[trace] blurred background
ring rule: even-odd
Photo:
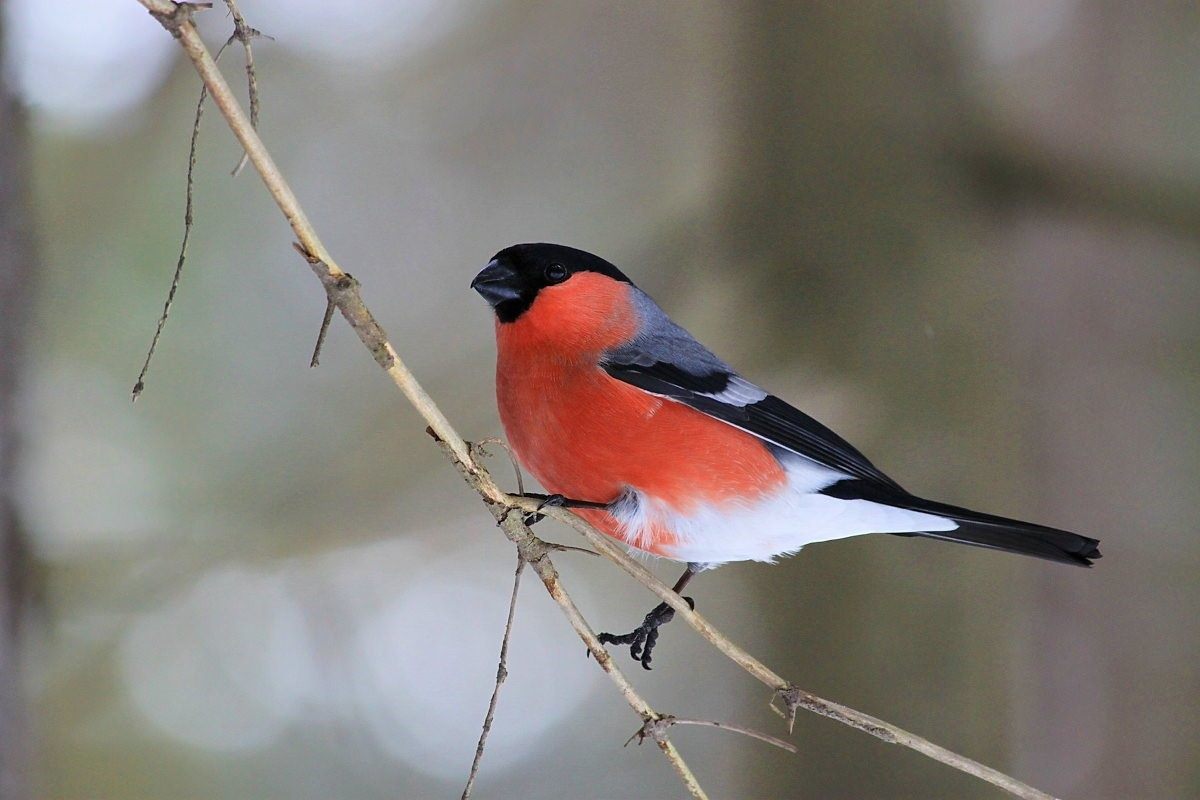
[[[814,546],[774,567],[738,563],[694,584],[700,610],[776,670],[807,688],[896,723],[1062,797],[1179,798],[1200,792],[1200,632],[1196,493],[1200,443],[1200,5],[1089,0],[955,0],[915,3],[530,2],[526,0],[244,0],[247,21],[276,39],[255,42],[262,99],[261,132],[333,254],[363,282],[365,297],[421,380],[468,439],[500,434],[493,398],[491,313],[466,285],[495,250],[522,240],[569,242],[614,260],[695,334],[747,374],[836,428],[915,493],[1099,536],[1106,558],[1090,571],[939,543],[878,536]],[[141,401],[128,398],[170,281],[182,227],[185,161],[199,81],[176,45],[133,0],[2,0],[4,87],[0,110],[0,582],[0,785],[5,798],[414,798],[459,796],[492,685],[514,561],[511,549],[345,325],[335,322],[319,370],[306,367],[325,301],[254,172],[229,177],[240,153],[215,109],[203,119],[190,263]],[[481,797],[669,798],[683,791],[654,747],[620,747],[637,723],[531,575],[518,605],[509,672],[476,793]],[[808,714],[796,721],[797,756],[710,729],[677,729],[673,737],[714,797],[1002,798],[990,785]],[[650,674],[619,657],[654,706],[682,716],[728,720],[779,733],[764,690],[677,623],[665,630]],[[556,558],[571,590],[597,629],[628,630],[655,601],[606,562],[568,553]],[[214,48],[232,29],[221,3],[198,22]],[[223,68],[241,86],[241,53],[231,48]],[[539,528],[540,534],[573,544],[570,531]]]

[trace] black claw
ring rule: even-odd
[[[537,508],[539,511],[545,508],[552,507],[562,507],[566,505],[567,501],[564,495],[560,494],[550,494],[540,503]]]
[[[537,513],[548,507],[564,507],[567,503],[566,498],[560,494],[552,494],[547,496],[538,504],[536,512],[526,513],[524,516],[524,523],[528,526],[533,526],[545,518],[545,514]]]
[[[659,628],[673,619],[676,611],[665,603],[661,603],[646,615],[641,625],[629,633],[618,635],[605,632],[597,636],[601,644],[629,645],[631,658],[640,662],[645,670],[651,670],[652,652],[659,638]],[[693,610],[696,604],[691,597],[683,597]]]
[[[648,631],[646,635],[644,651],[639,659],[638,654],[631,649],[631,656],[640,661],[644,669],[650,670],[651,657],[651,653],[658,639],[659,635],[658,629],[655,628]]]

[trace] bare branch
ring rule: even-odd
[[[508,650],[521,578],[526,562],[518,555],[509,607],[502,640],[495,683],[465,788],[462,793],[461,800],[468,800],[472,792],[486,744],[492,726],[500,688],[507,678],[507,664]]]
[[[468,446],[413,376],[362,301],[356,281],[337,266],[323,246],[295,196],[229,88],[181,6],[166,0],[138,0],[178,39],[207,86],[215,102],[297,236],[300,250],[325,288],[328,296],[394,383],[429,424],[429,432],[466,481],[478,493],[506,536],[516,545],[521,558],[528,562],[603,670],[644,723],[664,719],[635,690],[607,653],[561,583],[545,543],[532,534],[521,512],[537,512],[534,501],[507,495],[471,456]],[[900,744],[1029,800],[1052,800],[1050,796],[1017,780],[878,719],[818,697],[793,686],[725,637],[685,602],[597,530],[563,508],[540,509],[583,534],[590,544],[675,609],[693,628],[736,663],[783,698],[790,714],[798,707],[813,711],[892,743]],[[694,799],[706,795],[664,731],[655,727],[654,739]]]

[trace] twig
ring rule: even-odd
[[[664,730],[674,725],[689,725],[713,727],[757,739],[795,754],[800,752],[795,745],[773,736],[739,725],[709,720],[689,719],[666,715],[658,720],[646,723],[639,729],[625,742],[625,747],[636,739],[639,746],[648,736],[654,738],[656,729]]]
[[[490,453],[486,450],[486,446],[496,444],[504,449],[513,469],[518,493],[525,494],[523,472],[512,449],[507,442],[498,437],[491,437],[486,439],[469,443],[469,447],[473,460],[478,456],[490,457]]]
[[[334,311],[336,307],[332,300],[327,299],[327,303],[318,335],[310,361],[310,369],[319,366],[319,357],[323,347],[332,319]]]
[[[494,444],[500,446],[504,449],[513,468],[517,487],[519,494],[524,494],[524,486],[523,473],[512,449],[508,443],[496,436],[475,442],[469,442],[468,445],[472,458],[492,456],[485,446]],[[578,552],[601,558],[600,553],[581,547],[561,544],[547,541],[543,541],[546,547],[557,552]]]
[[[593,656],[634,710],[646,721],[662,718],[635,690],[600,643],[559,580],[545,544],[535,537],[516,510],[537,511],[532,501],[506,495],[483,468],[472,460],[468,446],[408,369],[362,301],[357,282],[337,266],[323,246],[295,196],[228,87],[196,31],[180,8],[167,0],[138,0],[178,39],[208,87],[213,98],[300,241],[298,247],[344,317],[379,364],[428,424],[430,433],[473,489],[479,494],[505,534],[533,568]],[[912,749],[1029,800],[1052,800],[1050,796],[1004,774],[952,752],[890,724],[798,689],[723,636],[678,596],[587,523],[564,509],[548,508],[541,511],[581,531],[589,543],[669,604],[696,630],[749,673],[784,696],[790,707],[803,708]],[[693,798],[706,796],[688,767],[664,733],[655,739]]]
[[[273,39],[247,24],[238,7],[236,0],[224,0],[234,21],[234,37],[242,43],[245,57],[245,70],[247,75],[248,93],[251,126],[257,131],[259,119],[260,102],[251,40],[255,38]],[[245,150],[230,175],[235,177],[240,174],[248,161],[248,156]]]
[[[565,545],[558,543],[548,541],[544,541],[545,545],[550,549],[557,552],[576,552],[602,558],[601,554],[591,550],[577,546]]]
[[[492,726],[500,688],[507,678],[507,662],[508,650],[522,574],[525,566],[525,561],[518,555],[509,607],[502,640],[495,683],[465,788],[462,793],[461,800],[468,800],[472,792],[480,764]]]
[[[208,95],[208,86],[203,83],[196,107],[190,141],[188,164],[186,175],[186,191],[183,235],[171,284],[153,336],[142,366],[131,392],[131,400],[135,402],[145,389],[145,378],[159,342],[180,283],[187,254],[188,245],[194,222],[193,209],[194,185],[194,171],[197,161],[197,149],[199,132],[205,103]],[[214,63],[219,59],[230,42],[228,40],[217,52],[213,59]]]

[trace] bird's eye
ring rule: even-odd
[[[567,276],[567,271],[563,265],[556,263],[551,263],[545,269],[545,277],[548,282],[552,284],[562,282]]]

